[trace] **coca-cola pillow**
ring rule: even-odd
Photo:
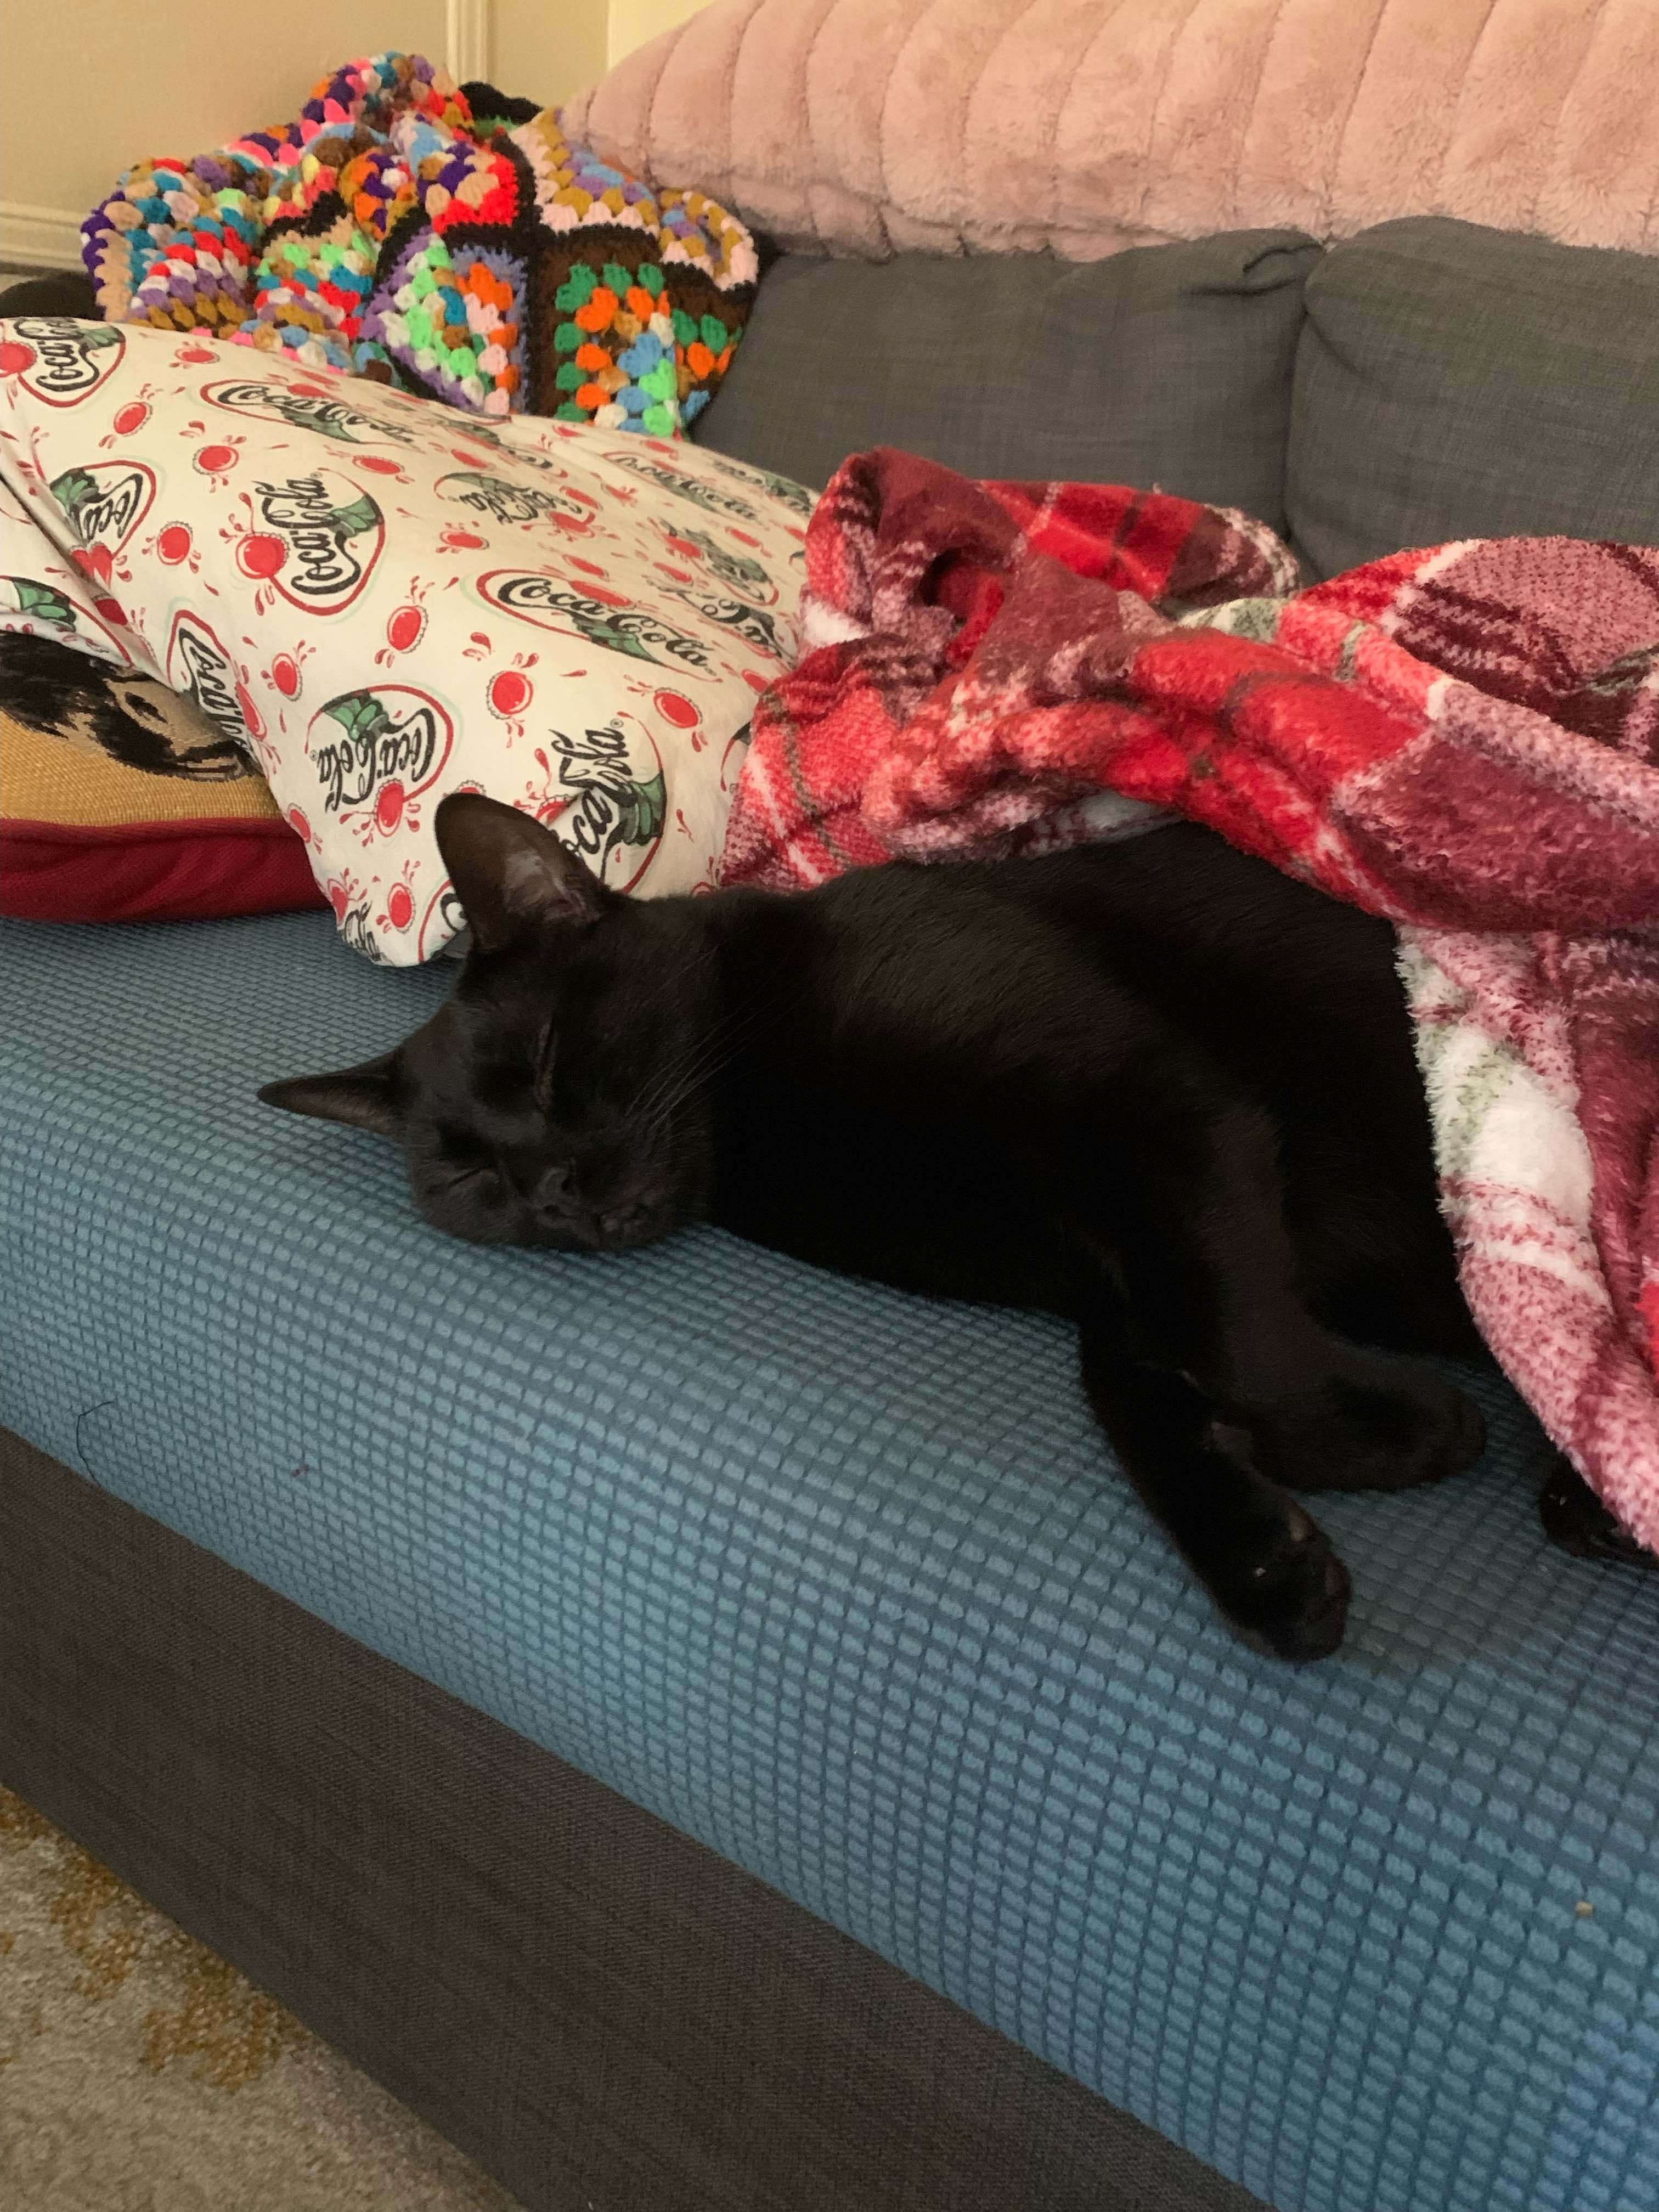
[[[794,658],[808,493],[797,485],[682,443],[523,416],[493,423],[372,384],[303,370],[265,356],[245,362],[191,335],[40,318],[0,324],[0,630],[39,627],[40,586],[70,611],[58,636],[183,694],[262,770],[349,942],[372,958],[403,966],[431,958],[464,924],[431,832],[437,799],[456,788],[482,789],[547,820],[609,884],[647,895],[712,887],[755,696]]]

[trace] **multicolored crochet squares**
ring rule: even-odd
[[[477,84],[460,89],[422,57],[391,53],[351,63],[318,86],[297,118],[188,161],[160,158],[137,165],[83,225],[83,253],[106,319],[208,332],[302,363],[397,384],[488,416],[528,411],[662,436],[678,434],[708,403],[743,333],[758,274],[754,242],[740,222],[696,191],[658,191],[564,138],[556,116]]]

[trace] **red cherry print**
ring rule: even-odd
[[[386,635],[388,644],[397,652],[406,652],[412,649],[422,635],[427,620],[425,611],[418,605],[406,605],[394,611],[387,623]]]
[[[287,819],[291,828],[307,845],[311,841],[311,831],[308,821],[302,810],[296,806],[289,810]]]
[[[115,431],[121,434],[131,434],[142,428],[149,418],[151,411],[147,404],[141,402],[131,402],[120,408],[113,418],[112,426]]]
[[[580,556],[569,556],[569,566],[588,575],[604,579],[608,572],[603,568]]]
[[[758,549],[762,541],[744,532],[732,528],[730,534],[739,542],[751,547]]]
[[[383,786],[376,802],[376,817],[379,827],[389,834],[396,830],[402,817],[406,794],[401,782],[394,778]]]
[[[773,679],[749,669],[743,672],[744,680],[758,694],[763,693],[769,689]]]
[[[522,714],[530,702],[533,689],[529,679],[519,671],[509,669],[500,672],[491,679],[487,690],[488,702],[492,711],[504,719],[510,719]]]
[[[246,688],[239,684],[234,690],[237,704],[244,722],[251,735],[257,739],[265,735],[263,720]]]
[[[272,663],[269,672],[270,682],[283,697],[291,700],[297,696],[301,689],[301,678],[298,665],[290,655],[279,655]]]
[[[0,344],[0,374],[20,374],[27,369],[34,362],[36,356],[33,349],[21,343],[9,341]]]
[[[181,523],[175,523],[164,528],[158,536],[156,548],[158,556],[166,565],[179,565],[189,556],[192,545],[191,533],[188,526]]]
[[[295,393],[308,398],[326,398],[331,396],[326,388],[310,382],[296,382],[289,387]]]
[[[453,456],[469,468],[485,471],[489,470],[490,464],[488,458],[459,447],[451,449]]]
[[[400,464],[393,459],[374,455],[361,454],[356,457],[356,465],[362,470],[386,475],[397,475],[400,473]]]
[[[628,608],[632,603],[627,596],[593,584],[589,584],[586,588],[586,595],[603,604],[618,608]]]
[[[349,894],[346,887],[343,883],[336,882],[328,886],[328,897],[338,921],[343,921],[349,901]]]
[[[118,627],[126,627],[126,618],[120,603],[110,597],[100,597],[94,599],[94,611],[106,621]]]
[[[256,580],[270,580],[280,571],[287,559],[287,546],[282,538],[271,533],[254,532],[246,536],[237,544],[236,565],[245,575]]]
[[[195,466],[204,473],[213,474],[224,472],[236,465],[238,456],[234,447],[222,444],[215,444],[202,448],[195,457]]]
[[[666,541],[670,549],[682,558],[695,561],[699,557],[699,549],[689,541],[671,534]]]
[[[467,550],[482,549],[486,543],[485,538],[472,532],[452,526],[445,528],[441,533],[441,543],[447,548],[453,550]]]
[[[210,348],[198,344],[185,347],[174,357],[181,365],[211,362],[216,358],[214,350]]]
[[[653,704],[662,718],[676,728],[689,729],[695,727],[701,720],[700,712],[692,702],[678,693],[666,690],[659,690],[654,695]]]
[[[660,573],[674,581],[688,585],[694,580],[691,574],[686,571],[674,568],[666,563],[658,562],[657,566]]]
[[[412,894],[406,884],[400,882],[392,886],[387,899],[387,918],[392,927],[399,931],[406,929],[413,920],[414,904]]]
[[[71,559],[88,577],[98,582],[107,582],[112,574],[112,557],[108,549],[101,544],[94,544],[89,547],[76,548],[71,555]]]

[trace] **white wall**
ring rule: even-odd
[[[610,62],[694,11],[700,0],[289,0],[285,9],[205,11],[197,0],[0,0],[0,262],[64,267],[78,263],[78,223],[133,161],[161,153],[191,154],[295,112],[323,71],[354,57],[392,49],[424,52],[462,79],[484,75],[507,92],[554,105],[598,78]],[[73,41],[64,40],[65,9],[73,15]]]

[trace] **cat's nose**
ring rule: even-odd
[[[648,1210],[643,1203],[635,1202],[603,1212],[599,1217],[600,1228],[606,1240],[611,1242],[623,1242],[637,1234],[645,1226]]]

